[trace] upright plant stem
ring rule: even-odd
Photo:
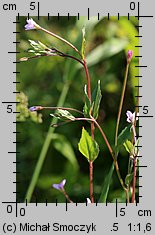
[[[113,151],[110,144],[109,143],[109,142],[105,134],[100,126],[95,119],[94,121],[96,125],[100,131],[106,144],[113,159],[117,175],[122,187],[124,190],[126,194],[127,201],[129,202],[129,200],[128,189],[127,189],[121,176],[117,160],[117,158],[115,158]]]
[[[118,138],[118,132],[120,120],[121,115],[122,111],[122,110],[124,99],[126,87],[128,77],[128,73],[129,69],[130,60],[127,60],[127,62],[125,74],[123,86],[122,91],[120,102],[118,113],[117,121],[116,125],[115,138],[115,146],[117,146]],[[127,201],[129,202],[129,195],[128,188],[125,187],[124,182],[123,180],[122,182],[122,177],[120,182],[126,194]],[[119,170],[117,173],[117,174],[119,178],[120,173]],[[115,156],[115,158],[116,160],[117,158],[117,156]],[[115,161],[114,159],[114,164],[115,162]],[[117,172],[117,169],[116,170]],[[119,179],[120,181],[120,178]]]
[[[127,201],[128,202],[129,202],[129,198],[128,189],[127,189],[121,176],[117,160],[114,155],[112,148],[104,132],[101,127],[96,120],[92,117],[93,118],[77,118],[74,120],[79,121],[89,121],[94,122],[97,127],[99,130],[104,140],[113,159],[113,161],[116,171],[117,174],[122,187],[124,190],[126,195]]]
[[[134,203],[135,202],[135,198],[136,184],[136,180],[137,166],[137,156],[134,156],[133,165],[133,182],[132,193],[132,197],[131,202]],[[132,127],[134,137],[134,141],[136,145],[137,140],[136,135],[136,131],[134,123],[133,122]]]
[[[135,157],[133,161],[133,182],[132,193],[132,197],[131,202],[134,203],[135,201],[135,196],[136,182],[136,168],[137,164],[136,166],[137,162],[137,158]]]
[[[128,75],[129,65],[131,63],[127,62],[126,68],[124,81],[123,86],[121,97],[120,102],[118,113],[117,121],[116,125],[115,138],[115,146],[117,146],[118,136],[118,132],[120,120],[121,115],[122,111],[123,104],[124,100],[124,98],[126,87]]]
[[[90,194],[91,202],[94,203],[93,189],[93,162],[91,161],[90,160],[89,165],[90,179]]]
[[[91,93],[91,82],[89,72],[85,58],[83,61],[84,63],[83,65],[85,70],[87,82],[88,90],[88,97],[90,101],[90,103],[92,102]],[[90,161],[89,164],[89,168],[90,184],[90,199],[92,203],[94,203],[93,188],[93,162]],[[95,129],[94,122],[91,122],[91,134],[93,141],[94,139],[94,135]]]
[[[40,172],[42,168],[44,161],[46,157],[49,146],[51,142],[51,138],[54,131],[53,127],[52,129],[51,126],[51,125],[57,122],[57,119],[53,119],[48,131],[46,138],[43,145],[39,156],[38,161],[34,170],[34,172],[29,185],[25,198],[25,200],[27,199],[28,204],[31,201],[32,195],[38,179],[39,177]],[[63,106],[65,100],[69,89],[69,85],[70,84],[66,83],[63,88],[60,98],[58,102],[58,106]]]

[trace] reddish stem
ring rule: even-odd
[[[94,136],[95,128],[94,122],[91,122],[91,135],[93,140],[94,140]]]
[[[132,197],[131,202],[134,203],[135,202],[135,198],[136,184],[137,179],[136,176],[136,170],[137,170],[136,166],[137,160],[137,156],[134,156],[133,167],[133,187],[132,191],[133,189],[132,193]],[[137,140],[136,135],[136,131],[134,123],[133,122],[132,127],[134,139],[134,143],[136,144]]]
[[[93,163],[91,160],[89,163],[90,179],[90,197],[91,203],[94,203],[93,190]]]
[[[69,197],[65,190],[62,191],[67,200],[71,203],[73,203],[73,202]]]
[[[135,156],[133,163],[133,167],[134,171],[133,174],[134,172],[133,179],[133,185],[132,198],[132,203],[136,202],[135,201],[135,196],[136,182],[136,167],[137,159]]]
[[[90,101],[90,103],[92,102],[91,93],[91,84],[90,77],[87,65],[85,58],[83,61],[84,64],[83,65],[85,70],[87,82],[88,90],[88,97]],[[90,179],[90,199],[92,203],[94,203],[93,190],[93,163],[91,160],[89,163]],[[94,122],[91,122],[91,135],[93,140],[94,140],[94,136],[95,128]],[[90,114],[92,114],[91,112]]]

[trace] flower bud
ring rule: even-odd
[[[42,106],[33,106],[28,109],[32,112],[40,110],[44,109],[43,108]]]
[[[130,62],[132,58],[133,54],[133,51],[132,50],[128,50],[127,58],[128,62]]]

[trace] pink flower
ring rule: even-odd
[[[51,185],[54,186],[52,187],[58,190],[60,190],[64,191],[64,187],[66,183],[66,179],[62,180],[59,184],[55,184]]]
[[[27,21],[27,24],[25,26],[25,30],[39,29],[40,27],[32,18],[30,19],[25,20]]]
[[[126,113],[127,117],[127,122],[132,123],[134,123],[135,119],[135,111],[133,114],[131,111],[127,111]]]
[[[126,121],[127,119],[127,122],[134,124],[135,120],[135,117],[137,121],[138,119],[139,114],[138,112],[136,116],[134,111],[134,113],[132,113],[132,112],[128,110],[126,113],[127,117]]]

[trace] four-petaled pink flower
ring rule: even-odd
[[[25,20],[27,21],[27,24],[25,26],[25,30],[39,29],[40,27],[32,18],[30,19]]]
[[[59,184],[55,184],[51,185],[54,186],[52,187],[58,190],[60,190],[64,191],[64,187],[66,183],[66,179],[62,180]]]
[[[133,114],[131,111],[127,111],[126,113],[127,117],[127,122],[134,124],[135,120],[135,111]]]

